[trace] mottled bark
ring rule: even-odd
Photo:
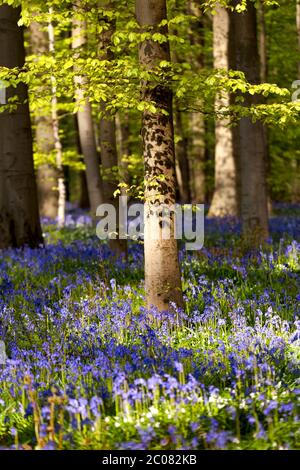
[[[58,213],[58,208],[57,171],[54,162],[51,162],[51,158],[54,154],[54,140],[51,110],[44,107],[35,112],[35,132],[36,150],[39,156],[39,160],[43,160],[43,163],[38,166],[37,173],[38,197],[40,213],[43,217],[55,219]],[[33,22],[30,26],[30,44],[32,53],[36,55],[47,54],[49,49],[49,40],[47,34],[37,22]],[[42,84],[40,90],[41,95],[48,92]]]
[[[268,235],[267,187],[266,182],[265,153],[264,130],[261,122],[252,123],[251,118],[245,117],[239,120],[239,167],[242,229],[244,238],[249,240],[253,244],[259,243],[265,239]],[[231,26],[232,42],[235,40],[235,63],[236,69],[242,71],[250,83],[256,84],[260,82],[260,65],[258,49],[257,26],[256,10],[254,4],[250,1],[248,1],[246,12],[239,14],[235,12],[231,13]],[[257,96],[245,95],[244,105],[248,107],[260,103],[260,97]]]
[[[170,220],[170,236],[167,240],[163,238],[162,218],[157,215],[157,208],[164,206],[169,207],[175,203],[175,158],[172,107],[172,93],[165,83],[158,84],[148,83],[143,83],[143,100],[154,102],[157,108],[157,112],[144,111],[142,121],[142,132],[145,173],[145,207],[144,212],[145,226],[144,230],[145,278],[146,303],[148,308],[154,306],[162,311],[170,308],[170,301],[182,308],[183,304],[177,242],[174,236],[174,216]],[[136,17],[142,29],[146,30],[150,27],[151,31],[167,34],[167,27],[159,27],[160,23],[167,18],[166,0],[136,0]],[[139,60],[141,65],[147,69],[152,70],[163,60],[170,61],[170,51],[168,42],[162,44],[149,40],[140,44],[139,51]],[[168,115],[162,114],[162,110],[167,111]]]
[[[18,96],[18,103],[16,109],[11,112],[7,111],[0,113],[0,249],[10,247],[21,247],[25,245],[35,247],[43,242],[39,218],[36,183],[34,173],[31,126],[28,103],[27,87],[21,84],[14,88],[8,88],[6,92],[7,98]],[[23,67],[25,59],[25,54],[22,28],[18,27],[18,23],[20,16],[20,8],[14,8],[4,4],[0,9],[0,65],[8,68]]]
[[[75,76],[76,94],[76,100],[79,107],[77,114],[78,129],[81,149],[86,167],[86,179],[92,216],[95,218],[97,207],[104,202],[103,188],[103,184],[100,171],[99,158],[96,143],[93,122],[91,105],[88,98],[85,95],[85,78],[79,74]],[[79,58],[85,47],[86,43],[86,32],[87,26],[85,21],[80,18],[73,18],[72,41],[72,46],[75,52],[75,58]],[[75,70],[76,73],[76,65]]]
[[[212,201],[209,212],[209,216],[214,217],[233,216],[237,216],[238,211],[237,196],[237,179],[234,149],[233,129],[229,125],[229,119],[217,119],[215,125],[215,188]],[[213,39],[214,61],[214,69],[230,70],[229,13],[225,8],[218,6],[215,14],[213,18]],[[216,111],[228,110],[230,103],[230,98],[229,93],[222,91],[217,94],[215,101],[215,105]]]

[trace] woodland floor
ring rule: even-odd
[[[5,342],[8,359],[0,368],[0,445],[7,447],[57,449],[300,449],[300,211],[280,204],[270,221],[272,239],[258,252],[247,252],[240,246],[238,226],[231,220],[211,220],[206,223],[205,248],[196,254],[181,253],[181,260],[186,311],[161,315],[153,310],[151,322],[144,309],[142,245],[130,244],[128,261],[112,263],[107,246],[99,241],[87,226],[76,226],[69,217],[69,226],[60,232],[51,224],[43,225],[47,244],[45,249],[8,250],[0,254],[0,283],[1,339]]]

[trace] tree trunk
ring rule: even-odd
[[[268,67],[267,44],[267,36],[265,16],[265,9],[263,1],[259,0],[257,14],[259,29],[259,45],[260,67],[260,80],[262,84],[268,82]],[[268,131],[268,127],[265,125],[263,126],[264,132],[265,154],[266,160],[265,162],[267,175],[270,169],[269,141]],[[272,214],[272,204],[270,191],[268,186],[268,214]]]
[[[236,165],[235,161],[233,132],[228,119],[217,119],[215,125],[215,188],[212,201],[209,212],[209,216],[213,217],[234,216],[238,215],[236,172]],[[229,30],[229,14],[227,9],[218,6],[215,14],[213,18],[213,33],[214,69],[230,69]],[[228,93],[222,91],[215,97],[215,106],[216,110],[227,110],[230,104],[230,97]]]
[[[10,247],[21,247],[25,245],[36,247],[43,242],[39,218],[36,183],[34,173],[31,126],[29,110],[27,89],[25,85],[21,84],[15,88],[7,88],[6,93],[8,99],[17,95],[19,104],[15,110],[11,112],[7,111],[0,113],[0,249]],[[22,28],[18,27],[18,23],[20,16],[20,8],[14,8],[4,4],[0,9],[0,65],[8,68],[23,67],[25,59],[25,54]]]
[[[206,148],[205,141],[205,123],[203,117],[200,113],[191,113],[190,118],[190,132],[191,132],[190,149],[191,182],[192,188],[192,199],[193,203],[203,204],[205,202],[206,196],[205,192],[206,188],[205,165]]]
[[[107,114],[105,102],[102,102],[101,106],[102,116],[100,123],[101,163],[102,161],[103,186],[105,203],[114,205],[118,219],[119,209],[119,196],[115,197],[114,194],[117,189],[120,182],[118,172],[118,158],[116,136],[116,128],[115,117]],[[101,32],[99,54],[102,60],[112,61],[114,57],[111,49],[112,43],[112,38],[115,28],[115,21],[105,16],[104,20],[106,28]],[[126,240],[119,239],[118,234],[116,239],[109,239],[110,249],[117,255],[122,255],[127,252],[127,245]],[[115,2],[112,0],[104,1],[107,10],[112,10]],[[117,221],[117,233],[119,233],[119,221]]]
[[[266,160],[265,153],[264,130],[261,122],[252,123],[251,118],[245,117],[239,121],[239,162],[241,202],[241,213],[242,229],[244,238],[254,245],[258,244],[268,236],[268,220],[267,197],[266,171],[265,164]],[[231,23],[232,43],[239,38],[238,45],[235,41],[235,63],[236,69],[242,71],[250,83],[255,84],[260,83],[260,64],[258,51],[256,10],[254,4],[250,1],[247,2],[247,11],[243,13],[231,12]],[[260,103],[260,97],[256,96],[246,95],[244,98],[244,105],[248,107]]]
[[[182,120],[182,116],[180,111],[176,110],[175,115],[175,121],[176,131],[180,140],[176,143],[175,151],[177,159],[179,169],[177,178],[179,187],[180,197],[181,203],[186,204],[191,202],[190,181],[190,174],[188,152],[188,139],[185,133],[184,126]]]
[[[300,163],[299,159],[293,159],[292,162],[292,168],[293,176],[291,196],[293,204],[294,203],[299,203],[300,201]],[[299,54],[300,52],[300,0],[296,0],[296,23],[297,31],[298,49]],[[298,62],[298,79],[300,79],[300,59]]]
[[[259,28],[259,45],[260,67],[260,75],[261,83],[265,83],[267,81],[268,73],[267,49],[267,35],[266,28],[265,13],[265,9],[263,1],[259,0],[257,13]]]
[[[131,184],[129,168],[128,167],[129,162],[128,161],[130,154],[131,156],[130,133],[130,126],[128,113],[127,115],[121,117],[119,113],[116,118],[116,132],[118,144],[117,153],[119,157],[120,178],[120,182],[126,184],[126,188],[122,188],[121,191],[125,196],[127,193],[127,188],[129,188]]]
[[[206,132],[204,119],[202,113],[190,113],[190,128],[189,151],[190,184],[191,188],[191,196],[193,203],[205,203],[205,188],[206,184],[205,169],[205,159],[206,151],[205,132]],[[197,18],[198,19],[191,24],[190,35],[190,42],[192,46],[198,46],[199,52],[196,57],[196,61],[200,70],[204,67],[204,60],[203,49],[205,44],[204,37],[204,33],[203,14],[199,4],[194,0],[189,0],[187,8],[187,13]],[[194,55],[190,60],[192,66],[195,60]]]
[[[51,110],[48,112],[43,108],[35,112],[35,129],[36,149],[40,159],[44,162],[38,166],[37,173],[38,197],[40,212],[41,216],[53,219],[57,218],[58,209],[57,172],[55,164],[50,160],[54,153],[54,140]],[[42,30],[41,26],[36,22],[30,23],[30,42],[32,53],[36,55],[43,54],[47,54],[49,49],[48,36],[46,32]],[[47,93],[44,86],[41,86],[41,95],[44,89]]]
[[[143,83],[143,100],[154,102],[157,108],[157,113],[144,110],[142,121],[142,131],[145,172],[144,244],[145,260],[145,280],[146,302],[148,308],[153,306],[162,311],[170,308],[170,302],[174,302],[179,307],[183,307],[183,301],[177,242],[174,236],[175,217],[170,218],[170,236],[167,240],[163,237],[162,218],[157,215],[157,210],[162,207],[171,207],[175,202],[175,164],[174,135],[172,111],[172,91],[164,84],[149,83]],[[136,0],[136,17],[142,29],[146,30],[150,27],[152,32],[168,33],[167,27],[159,26],[161,22],[167,18],[166,0]],[[170,51],[168,42],[161,44],[148,39],[139,45],[139,59],[141,66],[149,70],[153,69],[163,60],[170,61]],[[160,113],[167,110],[167,115]]]
[[[104,202],[103,188],[103,184],[100,171],[99,156],[97,150],[95,135],[94,130],[91,105],[88,98],[85,97],[84,87],[85,81],[84,77],[79,75],[75,76],[76,94],[77,105],[81,107],[77,113],[77,118],[80,144],[86,168],[86,176],[90,205],[93,218],[96,216],[97,207]],[[72,46],[75,51],[75,58],[80,57],[80,52],[85,48],[86,42],[86,33],[87,25],[85,21],[78,18],[73,18],[72,41]],[[76,65],[75,70],[76,73]]]
[[[65,223],[66,199],[66,190],[64,173],[63,164],[63,151],[59,133],[58,105],[57,96],[57,85],[55,75],[51,75],[51,96],[52,94],[51,102],[52,122],[54,141],[54,146],[56,157],[56,166],[58,177],[58,214],[57,218],[58,222],[58,227],[63,227]],[[49,51],[54,57],[55,51],[55,39],[54,28],[51,20],[48,25],[49,45]],[[49,11],[51,16],[53,13],[52,7]]]
[[[175,147],[175,162],[177,186],[177,190],[179,193],[180,203],[186,204],[191,202],[190,179],[190,172],[188,138],[188,133],[183,123],[183,115],[179,108],[180,104],[176,99],[173,104],[175,108],[174,117],[175,132],[176,136]],[[171,61],[181,64],[183,62],[175,49],[171,55]],[[172,28],[171,34],[177,36],[179,35],[177,28]],[[175,8],[180,10],[180,5],[178,1],[175,1]]]

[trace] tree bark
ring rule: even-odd
[[[10,247],[21,247],[25,245],[36,247],[43,242],[39,218],[37,195],[37,190],[34,172],[33,159],[32,138],[27,89],[24,84],[19,84],[16,89],[10,87],[6,91],[7,98],[18,96],[18,103],[16,109],[11,112],[7,110],[0,114],[0,249]],[[11,68],[24,66],[25,56],[23,30],[17,24],[20,17],[20,8],[14,8],[4,4],[0,9],[0,66]]]
[[[50,161],[55,149],[54,142],[53,128],[51,110],[48,111],[43,108],[35,112],[35,130],[36,150],[39,155],[39,159],[42,158],[44,163],[40,164],[37,169],[37,179],[39,207],[41,216],[48,218],[55,219],[58,214],[58,193],[57,188],[58,184],[57,177],[57,170],[54,163]],[[36,22],[30,23],[30,42],[32,53],[36,55],[43,54],[47,54],[49,49],[49,41],[47,33],[43,31],[40,25]],[[45,89],[45,86],[41,85],[41,95]]]
[[[235,160],[233,130],[229,125],[229,119],[217,119],[215,125],[215,188],[208,216],[213,217],[238,216],[237,191],[237,183],[236,164]],[[214,68],[230,70],[229,29],[229,14],[227,9],[218,6],[215,14],[213,18],[213,39],[214,61]],[[223,91],[218,93],[215,99],[215,106],[216,110],[227,110],[230,104],[230,97],[228,93]]]
[[[268,220],[267,197],[266,170],[265,166],[266,158],[265,153],[264,130],[261,122],[253,123],[250,117],[243,117],[239,122],[239,162],[241,202],[241,213],[242,229],[244,238],[254,245],[263,241],[268,235]],[[256,10],[254,4],[250,1],[247,2],[247,11],[243,13],[231,12],[231,26],[232,42],[235,41],[235,63],[236,69],[242,71],[250,83],[255,84],[260,83],[260,65],[258,49],[257,26]],[[260,97],[256,96],[246,95],[244,98],[244,105],[247,107],[260,103]]]
[[[58,227],[63,227],[65,223],[66,199],[66,189],[64,173],[63,162],[63,151],[59,133],[58,103],[57,96],[57,85],[55,76],[51,74],[51,108],[52,122],[54,141],[54,146],[56,157],[56,166],[58,177],[58,214],[57,219],[58,223]],[[48,25],[49,49],[50,54],[55,55],[55,36],[53,24],[52,24],[51,19]],[[51,16],[54,9],[50,8],[49,12]]]
[[[206,198],[206,186],[205,163],[206,150],[205,133],[206,131],[204,118],[201,113],[190,113],[190,123],[189,162],[190,174],[191,196],[193,203],[204,203]],[[196,57],[197,64],[200,70],[204,67],[204,60],[203,49],[205,44],[204,37],[204,33],[203,14],[199,4],[194,0],[189,0],[188,5],[188,14],[193,15],[197,18],[197,21],[193,22],[191,26],[190,37],[190,42],[192,46],[198,46],[199,52]],[[193,56],[191,62],[195,60]]]
[[[295,203],[299,203],[300,201],[300,163],[299,159],[293,159],[292,162],[293,179],[291,187],[291,194],[292,202]],[[298,50],[300,54],[300,0],[296,0],[296,26],[297,30]],[[298,62],[298,79],[300,79],[300,59]]]
[[[205,133],[205,123],[203,117],[200,113],[191,113],[190,118],[190,127],[191,133],[190,150],[191,172],[192,194],[192,202],[202,204],[206,201],[206,188],[205,165],[206,154]]]
[[[131,184],[130,172],[128,168],[129,164],[128,160],[131,154],[130,131],[130,125],[128,113],[127,115],[121,117],[119,113],[116,118],[116,131],[118,146],[117,153],[119,157],[120,178],[120,182],[126,184],[126,188],[122,188],[121,191],[125,196],[127,193],[127,188],[129,188]]]
[[[259,0],[257,14],[259,29],[259,45],[260,67],[260,80],[262,84],[268,82],[268,65],[267,42],[267,34],[265,16],[265,9],[263,1]],[[269,140],[269,135],[268,128],[265,124],[263,127],[264,131],[265,155],[266,159],[265,163],[267,174],[270,169]],[[272,203],[270,191],[269,187],[267,188],[268,194],[268,214],[272,214]]]
[[[101,105],[102,116],[100,123],[101,163],[102,161],[103,186],[105,203],[114,205],[118,219],[119,209],[119,198],[113,195],[118,188],[119,182],[118,165],[118,158],[116,136],[116,128],[115,117],[108,114],[106,108],[105,101]],[[112,44],[112,38],[115,28],[115,20],[107,17],[103,17],[106,28],[102,32],[100,38],[100,43],[99,54],[102,60],[110,61],[114,59],[113,53],[111,48]],[[126,240],[120,239],[117,234],[117,239],[109,239],[110,249],[117,255],[122,255],[127,252],[127,244]],[[109,11],[114,7],[114,0],[103,1]],[[117,220],[117,233],[119,233],[119,223]]]
[[[180,111],[176,109],[175,116],[175,121],[176,131],[180,139],[177,143],[175,147],[175,151],[177,159],[179,169],[177,178],[179,187],[180,197],[181,203],[186,204],[191,202],[190,181],[190,174],[188,152],[188,139],[185,133],[184,126],[182,120],[182,116]]]
[[[191,202],[190,179],[190,172],[188,138],[188,134],[183,123],[183,113],[179,110],[180,103],[175,99],[173,104],[175,109],[174,116],[174,122],[176,138],[175,147],[175,165],[176,171],[177,189],[179,193],[180,203],[186,204]],[[175,49],[171,55],[171,60],[177,63],[181,63],[182,61]],[[180,35],[177,28],[172,28],[171,33],[176,36]],[[180,9],[179,1],[175,1],[175,8]]]
[[[77,114],[78,129],[81,149],[86,167],[86,178],[92,215],[95,219],[97,208],[104,202],[103,187],[103,183],[100,171],[100,162],[96,144],[93,122],[91,105],[88,98],[85,95],[84,87],[85,83],[85,77],[78,75],[75,76],[76,94],[76,100],[80,108]],[[72,46],[75,52],[75,58],[80,57],[80,52],[85,48],[86,42],[86,35],[87,25],[84,20],[75,17],[73,20],[72,39]],[[76,73],[76,65],[75,70]]]
[[[183,304],[177,242],[174,236],[175,217],[170,218],[170,239],[163,239],[162,217],[157,216],[157,209],[163,207],[171,207],[175,202],[175,158],[172,107],[172,93],[169,87],[164,84],[143,83],[143,100],[154,102],[158,112],[143,111],[141,135],[142,133],[145,171],[144,243],[145,263],[145,280],[146,302],[148,308],[153,306],[162,311],[169,309],[171,301],[181,308]],[[167,27],[159,26],[161,22],[167,18],[166,0],[136,0],[136,19],[144,31],[150,28],[152,32],[168,33]],[[139,59],[141,66],[149,70],[154,69],[163,60],[170,61],[170,51],[168,42],[161,44],[152,40],[148,40],[141,43],[139,49]],[[166,110],[167,115],[161,113]]]

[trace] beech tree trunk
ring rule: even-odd
[[[14,88],[7,88],[6,93],[7,98],[18,96],[18,107],[12,112],[7,111],[0,113],[0,248],[29,246],[36,247],[43,242],[39,218],[37,195],[37,190],[34,172],[33,159],[32,138],[27,89],[25,85],[21,84]],[[14,8],[4,4],[0,9],[0,65],[8,68],[23,67],[25,59],[25,54],[23,38],[23,30],[17,24],[20,17],[20,8]]]
[[[183,113],[179,110],[180,103],[175,99],[173,104],[175,109],[174,114],[175,136],[176,134],[175,145],[175,159],[176,177],[180,200],[183,205],[191,202],[190,179],[190,171],[188,145],[188,134],[183,123]],[[175,50],[171,56],[171,61],[181,64],[181,58]],[[179,35],[177,28],[172,28],[171,34],[177,36]],[[175,8],[180,9],[179,1],[175,1]]]
[[[190,113],[190,131],[189,154],[190,180],[192,202],[195,203],[204,204],[206,197],[206,187],[205,164],[206,149],[205,134],[205,123],[203,115],[200,113]],[[199,52],[196,58],[198,66],[200,69],[204,67],[204,60],[203,49],[205,44],[204,39],[204,32],[203,15],[199,3],[195,0],[189,0],[188,5],[188,14],[193,15],[198,19],[191,24],[190,39],[191,46],[198,46]],[[195,60],[193,55],[192,60],[193,62]]]
[[[268,73],[267,49],[267,34],[266,30],[265,11],[263,0],[259,0],[257,13],[259,28],[259,45],[260,67],[260,74],[261,82],[263,83],[267,81]]]
[[[206,189],[205,166],[206,149],[205,138],[205,123],[203,117],[200,113],[191,113],[190,118],[190,129],[191,133],[190,150],[190,155],[191,169],[190,169],[192,189],[192,199],[193,203],[204,204],[206,197]]]
[[[293,203],[299,203],[300,201],[300,162],[298,157],[298,160],[293,158],[292,163],[293,178],[292,185],[292,189],[291,193]],[[296,25],[297,31],[298,49],[300,55],[300,0],[296,0]],[[298,79],[300,79],[300,59],[298,62]]]
[[[264,5],[263,0],[259,0],[257,14],[259,29],[259,45],[260,67],[260,80],[262,84],[268,82],[268,67],[267,44],[267,36],[265,16],[265,9]],[[270,166],[269,143],[268,128],[265,124],[264,127],[264,136],[265,150],[265,154],[266,162],[265,160],[266,170],[269,174]],[[268,195],[268,214],[272,214],[272,205],[271,196],[270,192],[269,187],[267,187]]]
[[[51,162],[51,157],[53,157],[55,148],[54,143],[53,126],[52,122],[51,109],[42,108],[35,112],[35,131],[36,149],[40,159],[44,162],[38,166],[37,173],[38,197],[40,213],[43,217],[55,219],[58,214],[58,191],[57,170],[54,162]],[[33,54],[47,54],[49,49],[49,41],[47,33],[43,31],[41,27],[36,21],[30,24],[30,43]],[[43,86],[40,91],[43,93]]]
[[[245,117],[239,120],[239,162],[241,202],[241,213],[242,229],[244,238],[254,245],[258,244],[268,236],[268,220],[267,197],[266,171],[265,164],[266,160],[265,151],[264,130],[261,122],[252,123],[251,118]],[[231,12],[231,30],[232,38],[239,38],[239,42],[235,42],[235,63],[236,69],[244,72],[246,78],[250,83],[255,84],[260,83],[260,63],[258,50],[257,25],[256,9],[252,1],[247,1],[247,11],[243,13]],[[260,102],[260,98],[257,96],[245,95],[244,106],[249,107]]]
[[[106,106],[103,101],[101,107],[103,117],[100,121],[100,134],[101,156],[104,198],[105,202],[114,205],[118,218],[119,208],[119,198],[113,195],[118,188],[119,182],[118,165],[118,158],[116,136],[116,128],[115,117],[108,114],[106,110]],[[102,60],[107,60],[109,61],[114,59],[113,53],[111,48],[112,44],[112,38],[115,28],[115,20],[104,16],[105,28],[102,32],[100,38],[100,43],[99,54]],[[117,255],[122,255],[127,252],[127,241],[122,239],[117,238],[109,240],[111,250]],[[104,1],[105,8],[112,10],[115,4],[114,0]],[[119,233],[119,224],[117,220],[117,233]]]
[[[57,219],[58,223],[58,227],[63,227],[65,223],[66,201],[66,189],[63,165],[63,151],[59,133],[58,103],[57,96],[57,85],[55,75],[51,75],[51,106],[52,124],[54,140],[54,146],[56,157],[56,166],[58,177],[58,214]],[[49,50],[50,54],[55,55],[55,37],[54,28],[51,20],[48,25],[49,46]],[[51,16],[54,9],[50,8],[49,12]]]
[[[119,113],[116,118],[116,133],[117,137],[118,147],[117,153],[119,157],[120,182],[126,184],[128,188],[131,185],[130,174],[128,167],[128,159],[131,154],[130,135],[130,126],[128,113],[127,115],[121,117]],[[127,193],[126,188],[122,188],[121,191],[125,196]]]
[[[86,167],[86,179],[92,215],[95,219],[97,207],[104,202],[103,187],[103,183],[100,171],[100,162],[96,144],[93,122],[91,105],[84,91],[85,78],[79,75],[75,76],[76,94],[76,100],[80,108],[77,114],[78,129],[79,135],[80,145]],[[79,51],[75,54],[75,58],[80,57],[80,53],[84,50],[86,43],[86,33],[87,25],[85,21],[75,17],[73,20],[72,39],[72,48]],[[75,70],[76,73],[76,65]]]
[[[180,197],[181,203],[186,204],[191,202],[190,181],[190,174],[188,152],[188,139],[185,133],[184,126],[182,120],[182,116],[180,111],[176,110],[175,115],[175,119],[176,131],[180,139],[177,143],[175,148],[178,165],[179,169],[177,177],[179,187]]]
[[[215,188],[212,201],[208,215],[212,217],[238,216],[237,191],[237,183],[236,164],[235,160],[233,131],[229,124],[229,119],[217,119],[215,125]],[[218,6],[215,14],[213,17],[213,34],[214,68],[230,70],[229,29],[229,14],[227,9]],[[219,92],[215,99],[215,104],[216,110],[227,110],[230,103],[230,95],[226,92]]]
[[[141,135],[142,133],[145,171],[144,246],[145,258],[145,280],[146,302],[148,308],[153,306],[162,311],[169,309],[171,301],[181,308],[183,305],[183,301],[177,242],[174,236],[174,229],[175,217],[170,218],[170,236],[167,240],[163,237],[162,218],[157,215],[157,210],[162,207],[169,207],[175,203],[175,164],[174,135],[172,109],[172,91],[164,84],[143,83],[143,100],[154,102],[158,110],[156,113],[145,110],[143,114]],[[136,13],[137,21],[145,32],[149,29],[153,32],[168,33],[167,27],[159,26],[161,22],[167,18],[166,0],[136,0]],[[139,51],[139,59],[141,66],[150,70],[156,67],[162,60],[170,61],[170,51],[168,41],[161,44],[152,40],[147,40],[140,44]],[[167,111],[167,115],[161,113],[160,110]]]

